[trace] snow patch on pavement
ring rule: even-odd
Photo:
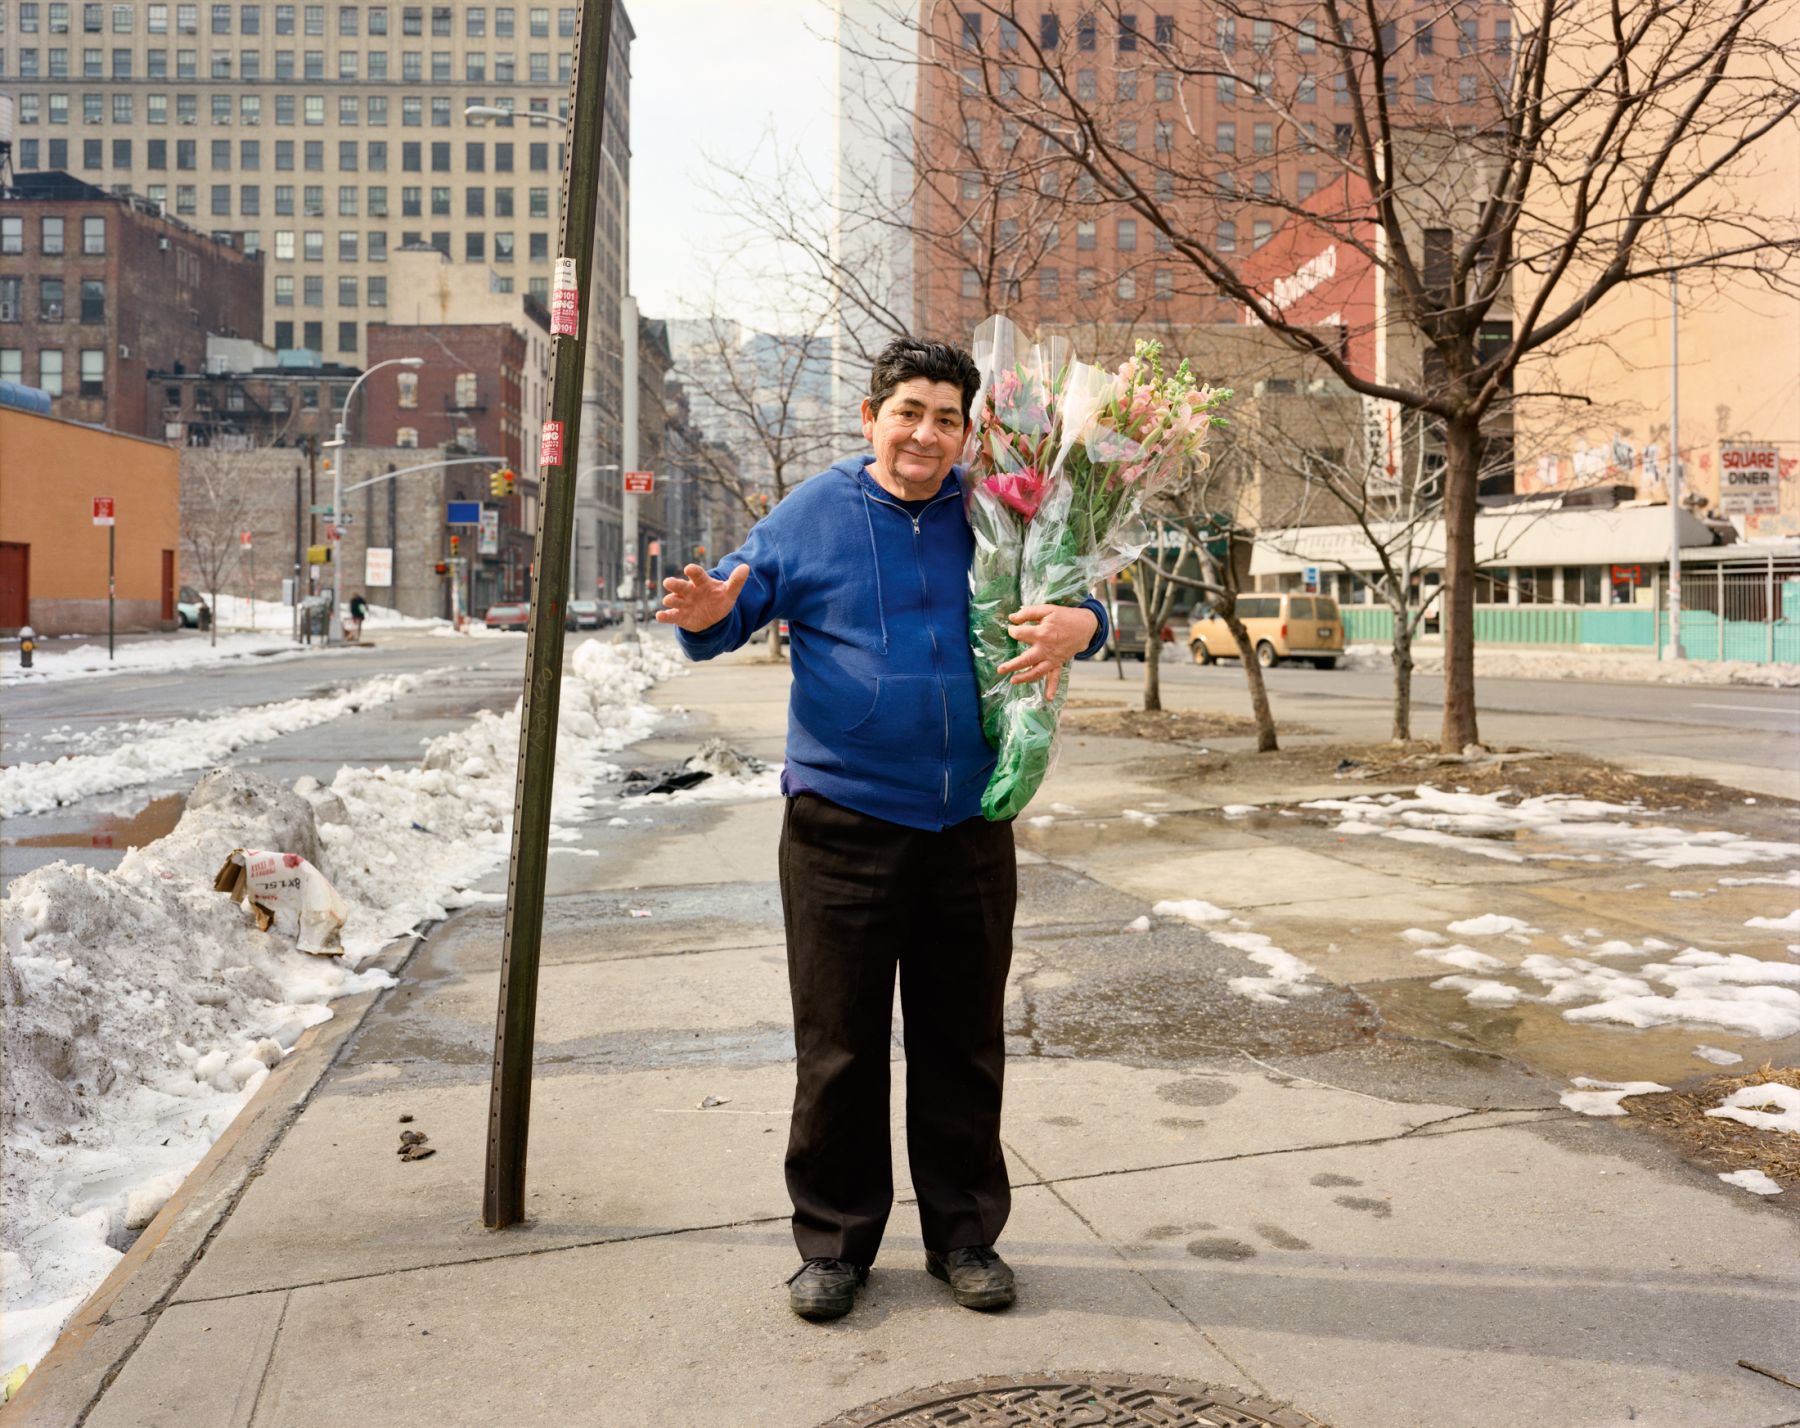
[[[1763,917],[1752,917],[1744,923],[1748,927],[1778,931],[1800,933],[1800,908],[1780,918]]]
[[[1522,798],[1506,790],[1488,794],[1461,793],[1421,785],[1410,799],[1390,796],[1315,800],[1300,805],[1304,809],[1338,815],[1338,832],[1378,834],[1401,841],[1431,844],[1511,863],[1522,863],[1535,858],[1573,858],[1580,861],[1636,861],[1664,869],[1738,866],[1800,858],[1800,843],[1761,840],[1724,830],[1693,831],[1643,821],[1648,810],[1569,795],[1551,794]],[[1519,851],[1536,843],[1545,845],[1546,852]]]
[[[1152,908],[1153,916],[1179,918],[1197,926],[1202,926],[1231,919],[1232,913],[1209,902],[1197,899],[1159,901]]]
[[[296,646],[289,637],[273,634],[221,634],[215,643],[199,633],[173,634],[155,638],[136,638],[115,645],[115,656],[109,659],[103,636],[95,644],[51,639],[38,644],[32,669],[20,669],[16,646],[0,651],[0,682],[7,684],[30,682],[54,682],[81,676],[184,670],[200,665],[253,657],[287,659],[313,653],[320,647]]]
[[[1726,1066],[1740,1064],[1744,1058],[1739,1054],[1724,1049],[1703,1044],[1696,1047],[1693,1053],[1696,1057],[1712,1064]]]
[[[14,880],[0,909],[4,946],[5,1156],[0,1278],[5,1283],[0,1364],[33,1363],[306,1028],[329,1018],[332,999],[393,984],[386,971],[356,969],[371,953],[453,907],[501,900],[469,888],[507,856],[519,734],[518,706],[431,741],[419,767],[342,768],[327,788],[303,778],[291,792],[227,770],[203,779],[176,829],[105,871],[53,862]],[[553,818],[567,822],[589,809],[593,785],[620,772],[605,756],[650,732],[658,716],[641,694],[683,666],[661,642],[618,646],[592,641],[575,649],[562,687]],[[277,848],[311,857],[349,906],[341,957],[311,957],[254,928],[243,908],[212,888],[224,855],[239,846]]]
[[[1768,1196],[1782,1193],[1782,1187],[1763,1171],[1756,1169],[1745,1169],[1739,1171],[1719,1173],[1718,1178],[1725,1183],[1747,1190],[1755,1194]]]
[[[1578,1076],[1572,1079],[1572,1084],[1581,1089],[1560,1095],[1561,1105],[1585,1115],[1606,1117],[1623,1116],[1628,1113],[1621,1104],[1626,1097],[1667,1092],[1672,1088],[1651,1081],[1613,1082]]]

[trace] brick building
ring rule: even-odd
[[[110,497],[113,503],[116,579],[115,628],[124,632],[175,628],[181,554],[180,479],[177,453],[160,444],[0,404],[0,584],[0,629],[10,633],[27,623],[40,635],[105,632],[108,618],[108,529],[94,524],[94,498]]]
[[[21,174],[10,187],[0,188],[0,380],[21,381],[51,392],[55,416],[130,433],[161,434],[145,378],[150,371],[200,371],[205,365],[208,335],[254,336],[262,329],[262,263],[159,213],[134,198],[116,196],[63,173]]]
[[[362,388],[362,439],[370,445],[416,450],[419,465],[440,451],[446,459],[492,456],[492,464],[454,466],[446,469],[473,479],[475,496],[498,515],[496,530],[462,532],[471,566],[471,608],[478,611],[496,600],[529,598],[528,576],[534,552],[539,488],[535,472],[537,420],[533,413],[527,442],[524,398],[531,347],[521,329],[508,322],[372,324],[368,332],[369,367],[398,357],[422,356],[422,367],[375,370]],[[517,478],[512,495],[496,499],[487,485],[489,472],[510,468]],[[396,484],[434,478],[427,472],[399,478]],[[537,307],[547,336],[547,311]]]

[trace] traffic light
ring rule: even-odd
[[[489,481],[490,495],[497,499],[502,498],[507,494],[504,471],[497,470],[489,474]]]
[[[327,545],[315,545],[307,548],[307,561],[309,565],[321,566],[331,563],[331,547]]]
[[[503,495],[510,496],[515,492],[517,479],[516,474],[511,468],[503,468],[499,474],[502,479],[503,487]]]
[[[449,571],[449,566],[447,562],[441,561],[435,563],[434,568],[434,573],[440,576],[448,575]]]
[[[694,550],[696,558],[703,558],[706,554],[706,547],[703,545],[695,545]]]
[[[460,547],[460,538],[458,534],[452,534],[449,538],[450,552],[453,559],[458,555]]]

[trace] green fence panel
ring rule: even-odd
[[[1572,645],[1579,640],[1579,610],[1547,607],[1478,606],[1475,611],[1474,626],[1477,643]]]
[[[1654,647],[1656,639],[1656,613],[1648,608],[1626,606],[1613,608],[1584,608],[1578,611],[1578,643],[1585,645],[1602,645],[1626,647]]]
[[[1377,642],[1385,644],[1391,643],[1393,636],[1393,610],[1385,608],[1340,606],[1347,643],[1360,643]]]

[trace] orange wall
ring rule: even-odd
[[[178,452],[164,445],[9,408],[0,408],[0,541],[29,544],[32,621],[42,634],[78,628],[91,632],[97,602],[100,630],[104,630],[107,592],[107,531],[92,524],[92,498],[109,494],[114,500],[119,628],[154,628],[160,611],[163,550],[177,551],[177,588],[180,582],[180,493]]]

